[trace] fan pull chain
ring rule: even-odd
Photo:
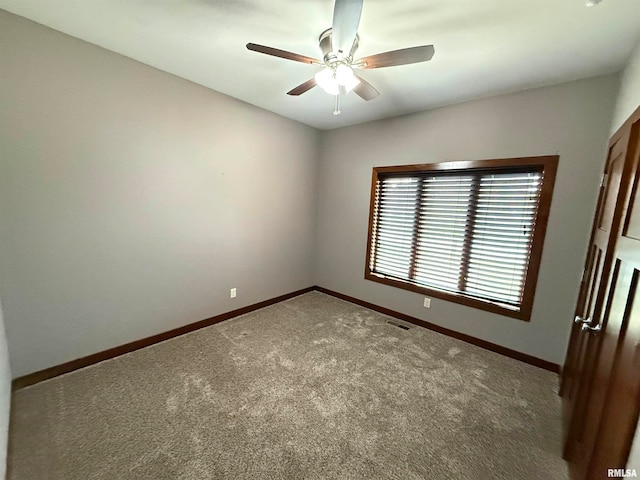
[[[336,94],[335,107],[333,114],[334,115],[336,116],[341,114],[341,109],[340,111],[341,103],[341,96],[339,93],[337,96]]]

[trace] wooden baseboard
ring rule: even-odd
[[[560,373],[560,365],[535,357],[430,323],[420,319],[362,300],[318,286],[313,286],[267,300],[218,315],[161,333],[125,344],[26,375],[17,378],[12,381],[12,390],[16,390],[119,356],[220,322],[315,290],[414,324],[512,358],[556,373]]]
[[[560,365],[526,354],[480,339],[442,327],[408,315],[343,294],[316,285],[315,290],[341,299],[379,312],[411,323],[428,329],[463,341],[511,358],[521,361],[546,370],[556,373],[560,373]]]
[[[167,340],[220,322],[300,295],[315,290],[316,286],[303,289],[260,302],[199,321],[158,334],[99,352],[17,378],[12,381],[12,390],[14,391],[94,364]]]

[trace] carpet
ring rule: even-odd
[[[11,480],[72,479],[437,479],[474,480],[507,479],[568,479],[567,466],[561,458],[561,409],[555,374],[410,324],[409,331],[387,323],[392,318],[316,291],[15,392],[12,404],[8,476]]]

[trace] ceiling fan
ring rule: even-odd
[[[357,32],[362,12],[363,0],[335,0],[332,27],[322,32],[319,38],[319,45],[323,55],[323,61],[313,58],[287,51],[252,43],[245,45],[249,50],[286,59],[314,65],[322,65],[326,67],[309,80],[287,92],[288,95],[298,96],[317,86],[321,87],[325,92],[336,96],[334,115],[340,114],[340,96],[352,90],[363,99],[369,101],[379,96],[379,92],[363,78],[354,72],[354,69],[368,69],[388,67],[429,61],[434,55],[433,45],[411,47],[372,55],[354,60],[354,56],[358,47],[359,39]]]

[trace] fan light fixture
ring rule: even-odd
[[[315,79],[318,85],[327,93],[331,95],[340,95],[340,87],[343,87],[345,92],[349,92],[361,82],[355,75],[349,66],[341,63],[335,68],[328,67],[319,72],[315,75]]]

